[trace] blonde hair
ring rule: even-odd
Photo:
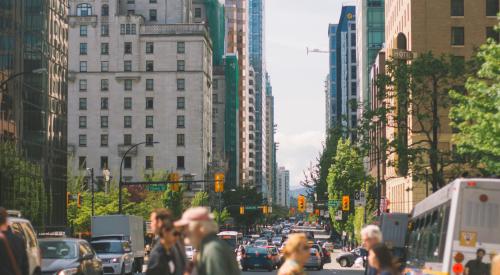
[[[500,275],[500,254],[498,254],[492,259],[491,266],[491,275]]]
[[[288,258],[293,254],[299,252],[303,247],[308,245],[307,242],[307,238],[305,234],[303,233],[293,233],[295,234],[290,234],[287,241],[283,251],[285,257]]]

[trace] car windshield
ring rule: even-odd
[[[76,245],[74,242],[64,241],[63,240],[59,241],[43,241],[43,239],[40,243],[41,255],[43,259],[73,259],[77,258],[77,254]]]
[[[111,254],[117,253],[116,254],[124,253],[124,249],[125,243],[117,242],[94,242],[93,241],[92,246],[96,252],[96,253],[100,253],[107,254],[105,253]]]
[[[247,250],[247,254],[258,254],[256,253],[263,254],[267,254],[268,252],[269,251],[265,248],[255,247],[249,247]]]
[[[281,237],[276,237],[272,239],[274,240],[272,241],[281,241]]]

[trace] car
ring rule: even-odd
[[[265,269],[269,271],[273,270],[275,265],[272,260],[272,256],[270,250],[265,247],[248,247],[246,251],[245,255],[241,261],[242,271],[246,271],[249,269]]]
[[[260,247],[266,247],[270,244],[269,243],[266,239],[259,239],[255,241],[254,244],[255,246]]]
[[[191,261],[193,260],[193,257],[194,251],[192,246],[185,246],[186,258]]]
[[[312,243],[314,244],[310,244],[310,247],[316,249],[320,256],[321,262],[323,266],[325,263],[325,256],[322,249],[320,245],[316,244]]]
[[[275,246],[269,246],[266,248],[268,248],[271,254],[271,257],[274,267],[278,268],[280,265],[281,260],[281,256],[277,247]]]
[[[310,257],[309,257],[307,262],[304,265],[305,268],[314,268],[318,270],[322,270],[323,269],[323,265],[320,252],[315,248],[310,248]]]
[[[26,246],[27,255],[29,264],[29,274],[34,274],[36,275],[41,274],[41,266],[42,262],[39,251],[40,251],[39,244],[36,233],[32,226],[30,221],[26,219],[22,218],[21,212],[16,210],[7,210],[9,216],[8,220],[9,226],[13,233],[25,240]]]
[[[281,236],[279,237],[273,237],[272,240],[272,244],[277,246],[281,246],[282,242],[283,241]]]
[[[64,238],[45,238],[39,240],[40,250],[42,257],[42,274],[70,274],[93,275],[103,274],[103,267],[102,262],[98,257],[87,241],[82,239]]]
[[[359,247],[359,248],[354,249],[349,252],[342,253],[337,256],[336,258],[337,264],[338,262],[341,267],[351,267],[355,262],[358,257],[363,257],[368,255],[367,251],[363,248]]]
[[[91,245],[96,252],[99,258],[102,260],[104,273],[107,274],[128,274],[133,272],[134,259],[132,251],[130,247],[130,243],[125,240],[115,240],[111,239],[107,240],[106,239],[102,240],[91,241]]]

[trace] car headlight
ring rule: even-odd
[[[69,269],[64,269],[58,272],[57,275],[73,275],[78,273],[78,268],[67,268]]]
[[[111,262],[114,263],[118,263],[122,260],[121,259],[120,257],[116,258],[111,259]]]

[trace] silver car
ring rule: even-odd
[[[9,210],[8,212],[9,216],[8,221],[10,227],[13,233],[21,237],[25,240],[26,244],[27,254],[29,265],[29,274],[41,274],[41,259],[39,251],[40,251],[38,240],[35,232],[29,220],[21,218],[21,214],[19,211],[15,211]]]
[[[304,267],[307,268],[314,268],[318,270],[322,270],[323,269],[322,258],[321,260],[321,255],[317,249],[315,248],[310,248],[310,256],[308,260],[305,264]]]
[[[97,255],[102,261],[103,266],[104,274],[130,274],[133,272],[134,258],[128,241],[118,240],[98,240],[91,243],[92,248],[96,251]]]

